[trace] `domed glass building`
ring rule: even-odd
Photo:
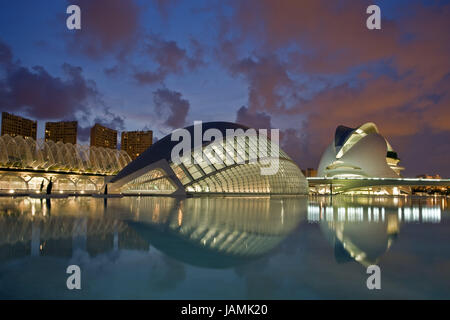
[[[177,147],[179,141],[172,141],[172,134],[158,141],[129,164],[108,182],[108,188],[112,193],[133,194],[168,194],[172,195],[207,194],[291,195],[308,194],[308,183],[301,171],[291,158],[265,135],[258,133],[253,129],[235,123],[223,122],[210,122],[201,124],[201,129],[195,125],[181,129],[188,133],[190,150],[181,156],[178,162],[172,160],[172,150]],[[214,130],[221,138],[208,141],[198,140],[195,135],[205,137],[209,130]],[[278,168],[273,174],[262,174],[263,169],[271,166]],[[265,154],[260,152],[263,145],[272,152]],[[217,155],[221,155],[224,161],[217,161]]]

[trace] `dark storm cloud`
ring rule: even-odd
[[[67,37],[71,51],[77,51],[87,55],[92,58],[102,58],[106,55],[115,55],[121,59],[134,48],[138,39],[139,31],[140,9],[136,1],[132,0],[127,1],[119,0],[98,0],[94,1],[88,0],[74,0],[69,3],[80,6],[82,17],[82,28]]]
[[[171,128],[179,128],[184,126],[186,122],[186,117],[188,113],[190,107],[189,100],[183,99],[181,93],[164,88],[156,90],[153,94],[153,100],[155,105],[156,111],[160,116],[166,116],[167,118],[164,124]]]
[[[301,168],[305,168],[310,165],[305,161],[308,157],[308,153],[307,136],[297,129],[289,128],[290,129],[283,130],[280,134],[280,146]]]
[[[235,63],[231,64],[230,69],[233,75],[242,76],[248,81],[249,85],[249,98],[248,96],[249,109],[253,111],[260,110],[266,111],[283,110],[286,108],[285,100],[292,94],[295,88],[295,84],[290,78],[287,72],[286,66],[275,56],[271,56],[249,57],[241,59]]]
[[[125,129],[124,118],[105,106],[101,95],[98,91],[95,82],[84,78],[82,72],[82,68],[65,63],[62,67],[63,77],[52,76],[41,66],[29,68],[23,66],[18,62],[14,62],[14,58],[9,46],[0,41],[0,103],[2,110],[26,115],[36,119],[51,120],[78,120],[79,124],[77,133],[79,141],[85,142],[89,140],[90,130],[94,122],[119,131]],[[101,108],[101,116],[91,110],[92,105]]]
[[[133,0],[129,1],[115,0],[77,0],[69,2],[80,6],[82,15],[82,28],[65,37],[71,52],[78,52],[94,59],[100,59],[111,56],[116,58],[112,65],[104,69],[104,73],[109,76],[115,76],[119,74],[126,74],[131,71],[133,79],[140,84],[149,84],[162,83],[169,74],[181,74],[187,70],[192,70],[204,64],[203,59],[203,47],[196,39],[190,39],[189,51],[180,47],[175,41],[165,40],[155,34],[147,34],[141,23],[141,13],[147,9],[149,4],[143,4]],[[177,1],[169,0],[156,0],[151,2],[150,6],[154,7],[165,20],[170,13]],[[133,59],[138,56],[143,59],[150,59],[143,64],[136,67]],[[155,64],[156,68],[152,70],[146,69],[146,64]]]
[[[78,126],[78,132],[77,130],[79,140],[85,142],[89,140],[91,127],[96,123],[100,124],[108,128],[116,130],[119,132],[125,130],[125,119],[121,116],[116,114],[109,108],[105,107],[103,110],[103,114],[100,118],[99,116],[95,117],[93,121],[89,121],[86,116],[83,122],[86,123],[92,123],[92,125],[83,126],[81,125]]]
[[[242,124],[247,126],[251,128],[260,129],[271,129],[271,116],[263,112],[250,112],[247,107],[243,106],[238,110],[236,117],[236,123]]]
[[[307,158],[308,148],[306,134],[295,128],[281,128],[279,134],[279,143],[282,149],[299,165],[305,166],[305,159]],[[271,116],[264,112],[251,112],[247,107],[243,106],[238,110],[236,117],[236,122],[256,129],[274,129],[271,123]]]
[[[425,6],[419,1],[412,1],[396,19],[383,19],[381,31],[370,31],[365,27],[366,9],[370,1],[344,0],[335,5],[326,0],[310,1],[288,0],[275,1],[265,0],[232,1],[233,14],[221,24],[219,61],[234,75],[243,76],[248,82],[248,106],[251,111],[260,110],[274,117],[281,114],[304,119],[301,130],[308,133],[306,161],[317,165],[321,154],[332,138],[337,125],[342,124],[354,127],[368,121],[373,121],[378,125],[382,134],[391,140],[413,145],[419,133],[429,130],[450,140],[450,79],[449,74],[450,66],[448,33],[441,31],[450,29],[450,4],[435,3]],[[427,154],[423,153],[416,158],[403,160],[414,164],[415,173],[420,164],[425,168]],[[437,150],[441,150],[440,139],[432,139],[427,143]],[[245,48],[250,42],[257,58],[249,58]],[[448,167],[439,162],[435,169],[450,175]],[[440,154],[447,164],[450,160],[450,152]]]
[[[75,118],[75,113],[80,112],[88,112],[87,105],[91,102],[99,99],[99,94],[97,90],[95,82],[84,79],[81,67],[77,67],[66,63],[62,65],[63,78],[51,75],[43,66],[35,66],[31,68],[24,67],[18,62],[13,62],[13,56],[9,47],[4,43],[0,42],[0,102],[2,110],[6,111],[23,113],[38,119],[62,119]]]
[[[145,84],[149,84],[162,83],[165,78],[167,74],[163,72],[160,70],[154,72],[150,71],[147,71],[137,72],[134,74],[134,78],[138,83],[142,85]]]
[[[151,84],[163,82],[168,75],[175,74],[182,74],[187,70],[191,71],[203,65],[204,65],[203,56],[204,53],[201,45],[197,40],[193,39],[190,40],[192,53],[190,55],[187,50],[180,47],[175,41],[169,40],[165,40],[158,36],[154,35],[147,36],[147,42],[145,46],[145,53],[147,57],[149,57],[151,62],[157,65],[156,69],[153,71],[139,70],[134,73],[134,79],[140,84]]]
[[[124,118],[112,112],[110,108],[105,108],[102,117],[97,117],[94,119],[94,123],[99,123],[107,127],[117,130],[123,130],[125,127],[124,122]]]

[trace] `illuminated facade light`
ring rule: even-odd
[[[93,146],[92,147],[68,143],[39,140],[19,136],[13,137],[8,135],[4,135],[0,137],[0,168],[7,168],[51,171],[100,174],[114,175],[127,165],[131,160],[126,151]]]
[[[181,157],[180,162],[176,163],[171,160],[171,151],[178,141],[172,141],[170,135],[160,140],[144,152],[114,177],[108,185],[110,191],[127,194],[170,194],[174,195],[197,194],[264,194],[268,195],[283,194],[308,194],[308,184],[300,169],[284,151],[264,135],[257,135],[252,139],[241,139],[242,136],[235,135],[231,138],[227,136],[227,129],[246,131],[248,128],[234,123],[218,122],[203,123],[202,132],[212,128],[219,130],[224,138],[204,143],[192,149],[188,155]],[[270,151],[272,146],[277,149],[277,159],[270,157],[254,159],[256,161],[243,161],[243,159],[251,159],[251,155],[257,154],[257,147],[261,142],[266,144]],[[278,164],[278,169],[276,173],[271,175],[261,175],[261,168],[276,160]],[[212,155],[212,149],[216,155],[220,149],[230,156],[222,163],[215,162]],[[193,133],[194,126],[184,128]],[[191,141],[191,146],[195,146],[195,141]]]
[[[355,129],[343,126],[338,126],[335,133],[334,140],[327,148],[321,158],[318,169],[318,176],[330,179],[358,179],[373,180],[375,185],[381,185],[383,180],[390,179],[400,179],[400,173],[403,168],[398,165],[399,161],[397,154],[387,140],[380,134],[378,129],[374,123],[369,122]],[[361,193],[384,194],[393,194],[397,195],[403,192],[409,192],[409,188],[387,187],[382,186],[376,190],[364,190],[362,189],[355,192]]]
[[[13,137],[6,134],[0,137],[0,192],[10,192],[10,189],[19,192],[44,193],[51,177],[53,184],[53,191],[78,192],[82,190],[86,192],[92,192],[102,190],[104,183],[104,176],[113,176],[131,162],[131,158],[125,151],[98,147],[92,147],[75,144],[51,141],[37,140],[27,137],[17,136]]]

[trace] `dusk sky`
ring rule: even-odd
[[[317,167],[321,155],[334,136],[335,129],[339,124],[354,127],[369,121],[374,122],[399,155],[406,177],[426,173],[450,177],[450,1],[386,0],[382,1],[346,0],[252,0],[230,1],[135,0],[3,1],[0,6],[0,110],[38,120],[38,137],[43,138],[45,121],[78,120],[78,144],[88,144],[90,128],[96,121],[120,131],[151,129],[156,137],[161,138],[176,128],[194,124],[193,120],[237,122],[257,128],[279,128],[281,132],[281,145],[301,168]],[[367,30],[366,25],[366,7],[375,3],[381,7],[382,30]],[[68,30],[66,26],[66,7],[75,3],[81,7],[81,30]]]

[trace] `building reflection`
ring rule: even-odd
[[[146,252],[153,248],[179,261],[198,266],[220,268],[238,265],[266,254],[275,248],[303,221],[319,225],[323,233],[334,248],[336,262],[356,261],[364,265],[375,264],[390,248],[399,236],[403,225],[416,223],[437,224],[448,218],[447,199],[438,197],[426,198],[341,197],[329,198],[314,197],[309,200],[305,197],[280,198],[258,197],[247,198],[243,197],[205,197],[181,199],[166,197],[127,197],[107,200],[85,197],[52,199],[50,204],[38,198],[0,198],[0,262],[21,257],[73,257],[75,252],[82,251],[93,257],[103,253],[127,249]]]
[[[148,250],[148,243],[143,240],[124,222],[117,218],[105,216],[101,199],[80,199],[74,198],[51,200],[51,206],[39,199],[26,198],[16,199],[1,199],[0,212],[0,261],[15,259],[27,256],[38,257],[46,256],[61,257],[72,257],[76,250],[86,251],[90,256],[95,256],[101,253],[114,250],[115,246],[118,248],[144,250]]]
[[[447,201],[438,199],[427,199],[401,198],[339,197],[334,199],[318,198],[308,204],[308,223],[318,223],[323,233],[327,239],[334,247],[335,258],[338,263],[343,263],[355,260],[365,266],[377,264],[379,260],[390,248],[399,235],[402,224],[413,223],[440,223],[442,214],[447,208]]]
[[[178,200],[174,198],[168,198],[163,202],[161,198],[144,197],[140,198],[129,198],[129,205],[135,218],[127,223],[154,247],[177,260],[193,265],[212,268],[222,268],[238,265],[259,257],[269,252],[275,247],[306,218],[307,197],[297,198],[279,199],[266,197],[256,198],[217,198],[207,197]]]
[[[106,206],[103,199],[79,198],[51,199],[51,206],[39,199],[27,198],[0,198],[0,262],[28,256],[37,257],[49,256],[71,258],[77,250],[86,252],[91,256],[123,249],[146,251],[153,247],[177,260],[194,265],[206,267],[227,267],[239,264],[261,256],[273,249],[306,218],[307,206],[307,197],[282,199],[265,197],[257,198],[193,198],[183,199],[156,197],[126,197],[119,199],[109,199]]]

